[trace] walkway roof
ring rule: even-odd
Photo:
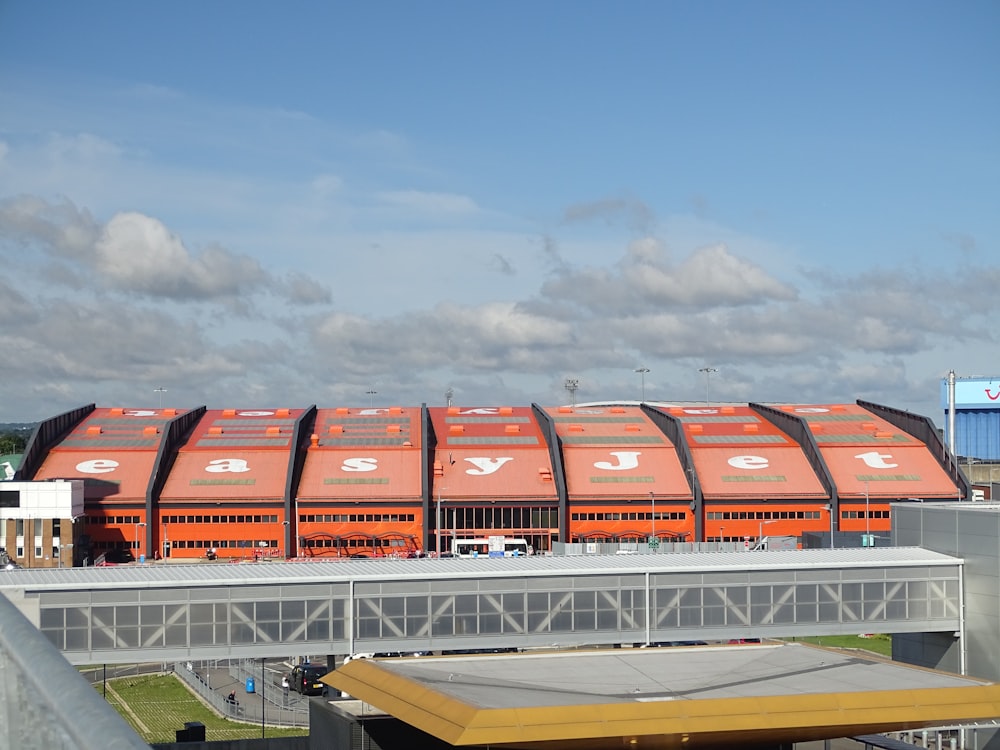
[[[1000,685],[914,667],[856,653],[832,651],[796,643],[778,644],[551,652],[508,655],[430,657],[352,661],[323,678],[325,683],[453,745],[556,750],[593,750],[611,747],[650,748],[696,748],[771,745],[917,728],[990,718],[1000,715]]]

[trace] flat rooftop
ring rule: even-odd
[[[323,681],[360,701],[451,744],[515,748],[704,748],[807,741],[935,726],[1000,716],[1000,685],[905,665],[861,653],[832,650],[796,643],[531,652],[517,654],[354,660],[326,676]],[[344,711],[352,704],[337,704]]]

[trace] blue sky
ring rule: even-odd
[[[935,3],[661,2],[84,3],[6,0],[0,6],[0,341],[0,421],[39,420],[82,404],[155,406],[162,386],[165,405],[222,407],[441,403],[449,387],[459,405],[566,403],[565,379],[578,379],[577,401],[639,398],[641,366],[649,401],[704,400],[709,366],[711,400],[837,402],[864,398],[940,419],[939,380],[950,368],[962,375],[997,375],[1000,202],[1000,5],[994,2]]]

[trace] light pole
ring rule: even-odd
[[[373,408],[374,402],[374,395],[378,394],[374,388],[373,384],[366,393],[370,398],[370,408]]]
[[[147,526],[145,522],[137,522],[135,525],[134,543],[133,546],[135,549],[139,549],[139,528]]]
[[[168,390],[162,387],[154,388],[154,392],[159,393],[159,408],[163,409],[162,408],[162,400],[163,394]]]
[[[651,540],[656,538],[656,530],[655,523],[656,517],[655,500],[655,496],[653,491],[650,492],[651,508],[652,511],[651,516]]]
[[[435,538],[436,546],[436,556],[440,559],[441,551],[441,514],[442,492],[448,487],[440,487],[438,491],[438,495],[436,507]]]
[[[866,530],[865,540],[863,546],[873,546],[870,531],[870,507],[869,503],[870,499],[869,494],[869,481],[865,480],[865,508]]]
[[[645,374],[650,372],[650,369],[646,367],[641,367],[634,370],[635,372],[640,374],[641,380],[641,403],[645,403],[645,389],[644,384]]]
[[[758,546],[760,545],[763,539],[763,526],[768,524],[775,523],[777,520],[768,520],[766,521],[761,521],[759,524],[758,542]]]
[[[706,407],[710,404],[709,394],[710,396],[710,378],[712,374],[718,372],[718,368],[707,367],[699,368],[699,372],[705,373],[706,387]]]
[[[575,393],[578,388],[579,384],[579,379],[566,379],[564,387],[570,392],[571,396],[571,404],[575,409]]]

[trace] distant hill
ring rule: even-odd
[[[32,432],[38,424],[37,422],[35,423],[0,423],[0,433],[19,432]]]

